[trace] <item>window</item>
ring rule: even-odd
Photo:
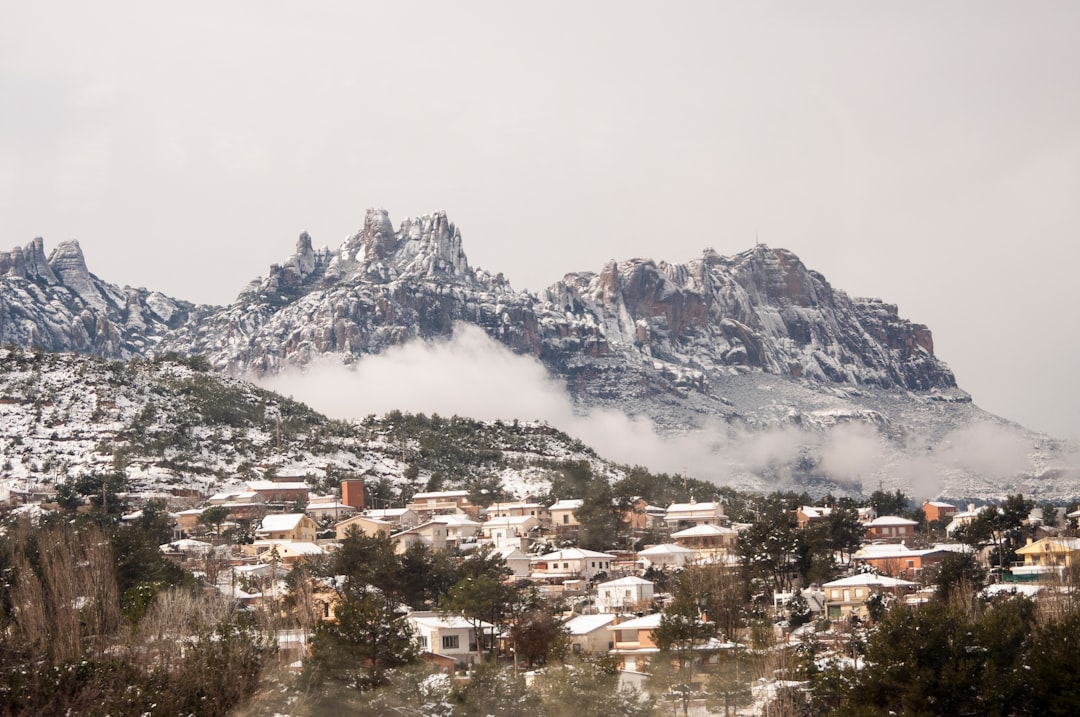
[[[568,524],[569,520],[569,515],[567,514],[562,515],[563,520],[563,524]]]
[[[420,647],[427,649],[429,643],[428,636],[424,635],[420,635],[418,639]]]
[[[442,637],[442,649],[447,650],[454,650],[459,649],[459,635],[447,635]]]

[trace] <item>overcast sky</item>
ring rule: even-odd
[[[572,270],[599,270],[606,260],[643,256],[683,263],[710,247],[731,255],[760,242],[792,250],[840,290],[898,303],[902,316],[931,326],[938,351],[980,406],[1030,427],[1064,437],[1080,436],[1077,306],[1080,194],[1080,2],[827,3],[489,2],[15,2],[7,0],[0,27],[0,247],[9,248],[43,235],[47,251],[63,239],[78,238],[93,272],[110,282],[143,286],[196,302],[228,303],[250,280],[290,253],[301,230],[333,248],[361,224],[367,207],[386,207],[394,221],[442,209],[460,227],[471,265],[505,273],[517,289],[540,289]]]

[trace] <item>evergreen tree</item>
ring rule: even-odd
[[[362,594],[348,596],[335,607],[335,621],[320,622],[312,640],[309,678],[316,684],[325,680],[338,680],[361,691],[367,691],[388,683],[388,670],[412,662],[420,654],[417,641],[403,613],[398,612],[385,596],[373,591]]]

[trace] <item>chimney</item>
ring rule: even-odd
[[[341,502],[345,505],[351,506],[359,511],[365,511],[364,483],[364,479],[351,479],[341,481]]]

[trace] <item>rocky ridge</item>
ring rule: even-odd
[[[0,254],[0,343],[39,348],[49,351],[72,351],[110,358],[126,359],[150,354],[168,330],[182,326],[191,316],[195,306],[146,289],[121,288],[103,281],[89,272],[81,248],[76,241],[61,241],[46,259],[43,239],[37,238],[28,244]]]
[[[684,423],[664,407],[678,403],[701,415],[729,414],[722,399],[725,377],[750,371],[778,375],[800,383],[922,392],[943,391],[964,400],[948,367],[934,356],[930,329],[901,318],[895,306],[877,300],[849,298],[789,252],[760,245],[729,259],[707,249],[701,257],[682,265],[639,259],[610,263],[599,272],[572,273],[539,294],[514,291],[503,277],[469,267],[458,229],[441,213],[404,221],[396,231],[384,210],[370,210],[361,229],[334,251],[313,249],[309,236],[301,235],[295,253],[249,286],[231,306],[200,314],[164,336],[158,349],[205,355],[220,371],[263,374],[329,354],[352,360],[416,338],[431,340],[450,337],[457,322],[472,323],[513,351],[534,356],[562,380],[582,406],[648,403],[645,412],[662,423]]]

